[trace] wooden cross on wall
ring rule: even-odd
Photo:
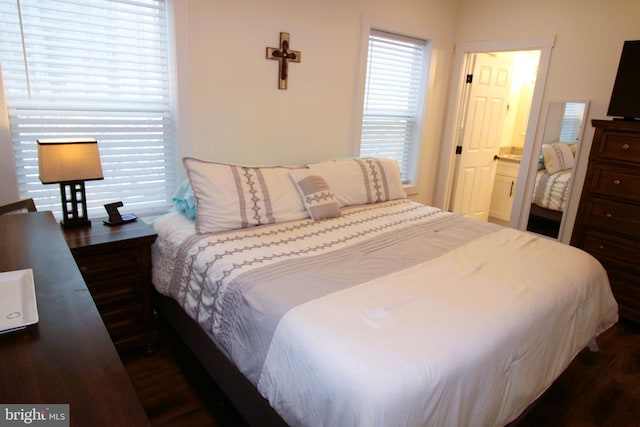
[[[266,47],[266,55],[267,59],[279,60],[278,84],[278,88],[285,90],[287,89],[288,74],[288,62],[294,62],[298,63],[301,62],[301,52],[297,51],[289,50],[289,33],[281,32],[280,35],[280,47],[276,48]]]

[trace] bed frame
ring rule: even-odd
[[[221,351],[199,325],[198,323],[188,316],[175,300],[161,294],[154,290],[153,297],[156,310],[173,329],[200,362],[214,381],[249,425],[253,427],[263,426],[286,427],[287,425],[277,412],[270,406],[268,402]]]
[[[546,209],[532,203],[530,210],[530,215],[533,216],[550,221],[560,223],[562,218],[563,212]]]
[[[189,349],[196,357],[211,377],[244,419],[252,427],[288,427],[288,425],[257,390],[215,344],[203,330],[198,323],[188,316],[175,300],[159,293],[154,288],[153,297],[155,308],[158,313],[173,329]],[[523,411],[516,419],[509,423],[506,427],[517,427],[543,396],[540,396]]]
[[[562,212],[552,210],[540,207],[532,203],[531,206],[529,217],[527,225],[527,230],[543,235],[554,238],[558,238],[562,215]]]

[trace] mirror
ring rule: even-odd
[[[526,230],[554,238],[558,238],[564,210],[568,204],[569,188],[572,181],[573,170],[579,149],[589,105],[588,101],[551,101],[548,105],[541,149],[537,158],[538,163],[528,222]]]

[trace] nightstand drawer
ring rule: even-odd
[[[140,269],[140,251],[136,248],[130,248],[118,251],[106,252],[95,255],[82,255],[76,256],[76,262],[83,276],[87,282],[92,282],[95,277],[101,280],[138,273]]]
[[[594,197],[588,199],[584,220],[584,224],[589,226],[598,228],[604,231],[610,231],[623,234],[636,235],[640,234],[640,206],[606,200]]]
[[[601,165],[596,165],[593,169],[593,176],[588,188],[593,192],[600,194],[627,200],[640,201],[640,174],[631,170],[619,168],[614,169]]]
[[[116,302],[120,302],[130,300],[135,301],[140,299],[141,289],[142,285],[141,278],[139,274],[118,277],[116,280],[103,280],[88,282],[86,283],[96,304],[100,310],[104,305]]]
[[[138,334],[145,331],[145,322],[143,309],[139,304],[121,305],[116,309],[105,311],[101,311],[101,315],[112,339],[116,340],[121,337],[129,336],[133,334]]]
[[[629,261],[639,259],[640,255],[640,247],[638,243],[632,240],[623,239],[617,237],[590,231],[585,231],[581,247],[586,251],[594,256],[604,263],[611,263],[621,265],[629,266]],[[634,268],[638,269],[640,266],[634,263]]]
[[[605,133],[602,139],[597,155],[597,159],[607,159],[624,161],[637,163],[640,162],[640,138],[627,135]]]

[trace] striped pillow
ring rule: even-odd
[[[550,175],[564,170],[571,169],[574,165],[574,155],[569,145],[565,143],[552,143],[548,144],[543,144],[542,150],[545,168]]]
[[[327,161],[308,165],[310,171],[323,177],[333,191],[341,207],[345,206],[366,204],[398,199],[407,197],[402,184],[399,167],[396,160],[383,158],[353,158],[351,159]]]
[[[295,172],[290,172],[291,178],[296,186],[298,192],[307,211],[312,219],[317,220],[328,218],[340,217],[341,213],[339,206],[334,194],[323,177],[307,173]]]
[[[196,232],[201,233],[217,232],[279,222],[308,218],[307,212],[289,175],[290,171],[305,168],[293,168],[278,166],[252,167],[203,161],[193,158],[184,158],[183,161],[196,203]]]

